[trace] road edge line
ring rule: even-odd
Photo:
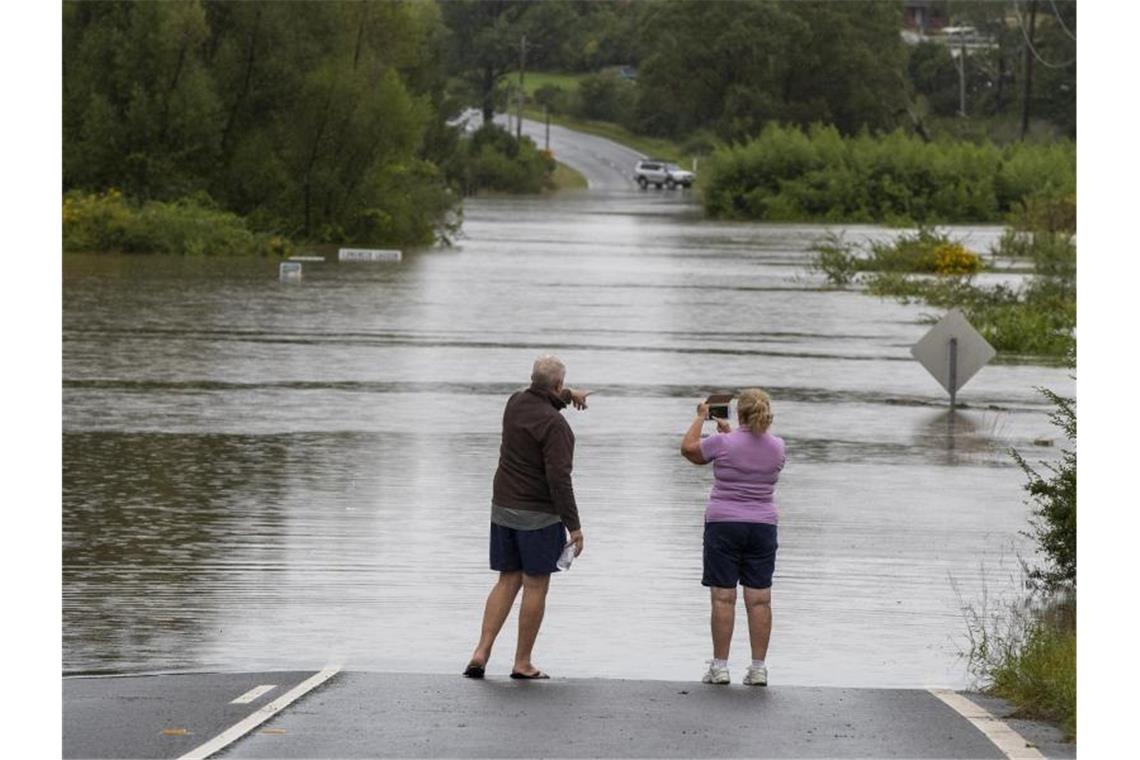
[[[304,681],[280,697],[265,705],[244,719],[210,740],[181,756],[178,760],[204,760],[241,738],[258,726],[270,719],[292,703],[328,680],[340,672],[340,665],[327,667]]]
[[[954,690],[946,689],[928,689],[929,692],[966,719],[979,730],[1010,760],[1044,760],[1045,755],[1033,746],[1022,736],[1007,724],[980,706]]]

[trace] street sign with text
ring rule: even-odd
[[[399,262],[402,258],[402,252],[398,250],[368,249],[363,249],[341,248],[338,252],[339,261],[391,262]]]

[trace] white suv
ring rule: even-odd
[[[651,184],[658,188],[665,187],[672,189],[679,185],[686,188],[690,188],[695,180],[695,175],[691,172],[682,169],[675,164],[658,159],[644,159],[635,164],[634,179],[641,188],[645,189]]]

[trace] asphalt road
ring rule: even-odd
[[[644,156],[635,150],[602,137],[577,132],[551,123],[549,130],[549,146],[556,160],[580,172],[586,179],[590,190],[608,190],[637,188],[633,178],[634,164]],[[523,118],[522,133],[532,138],[539,148],[546,146],[546,129],[545,124]],[[507,126],[507,116],[501,114],[494,119],[499,125]],[[471,117],[478,121],[482,119],[480,115]],[[513,133],[514,127],[512,120],[511,127]]]
[[[479,682],[456,676],[339,672],[276,713],[270,707],[311,673],[197,674],[64,679],[64,758],[179,758],[252,715],[265,719],[210,756],[230,758],[517,757],[991,758],[1020,757],[1075,758],[1075,745],[1061,743],[1058,731],[1043,724],[1016,722],[1022,754],[1004,752],[977,727],[935,695],[923,690],[713,686],[690,682],[554,679],[542,682],[517,682],[500,675]],[[243,705],[232,701],[261,685],[274,686]],[[973,702],[999,714],[1009,706],[974,696]]]

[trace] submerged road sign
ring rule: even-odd
[[[911,353],[950,394],[951,408],[955,407],[957,391],[984,366],[992,359],[996,351],[977,330],[970,325],[960,310],[952,309],[917,343],[911,349]]]
[[[283,282],[299,282],[302,278],[302,264],[297,262],[280,262],[279,269],[279,279]]]
[[[341,248],[338,252],[338,260],[343,261],[391,262],[400,262],[402,258],[402,252],[398,250],[372,249],[361,249]]]

